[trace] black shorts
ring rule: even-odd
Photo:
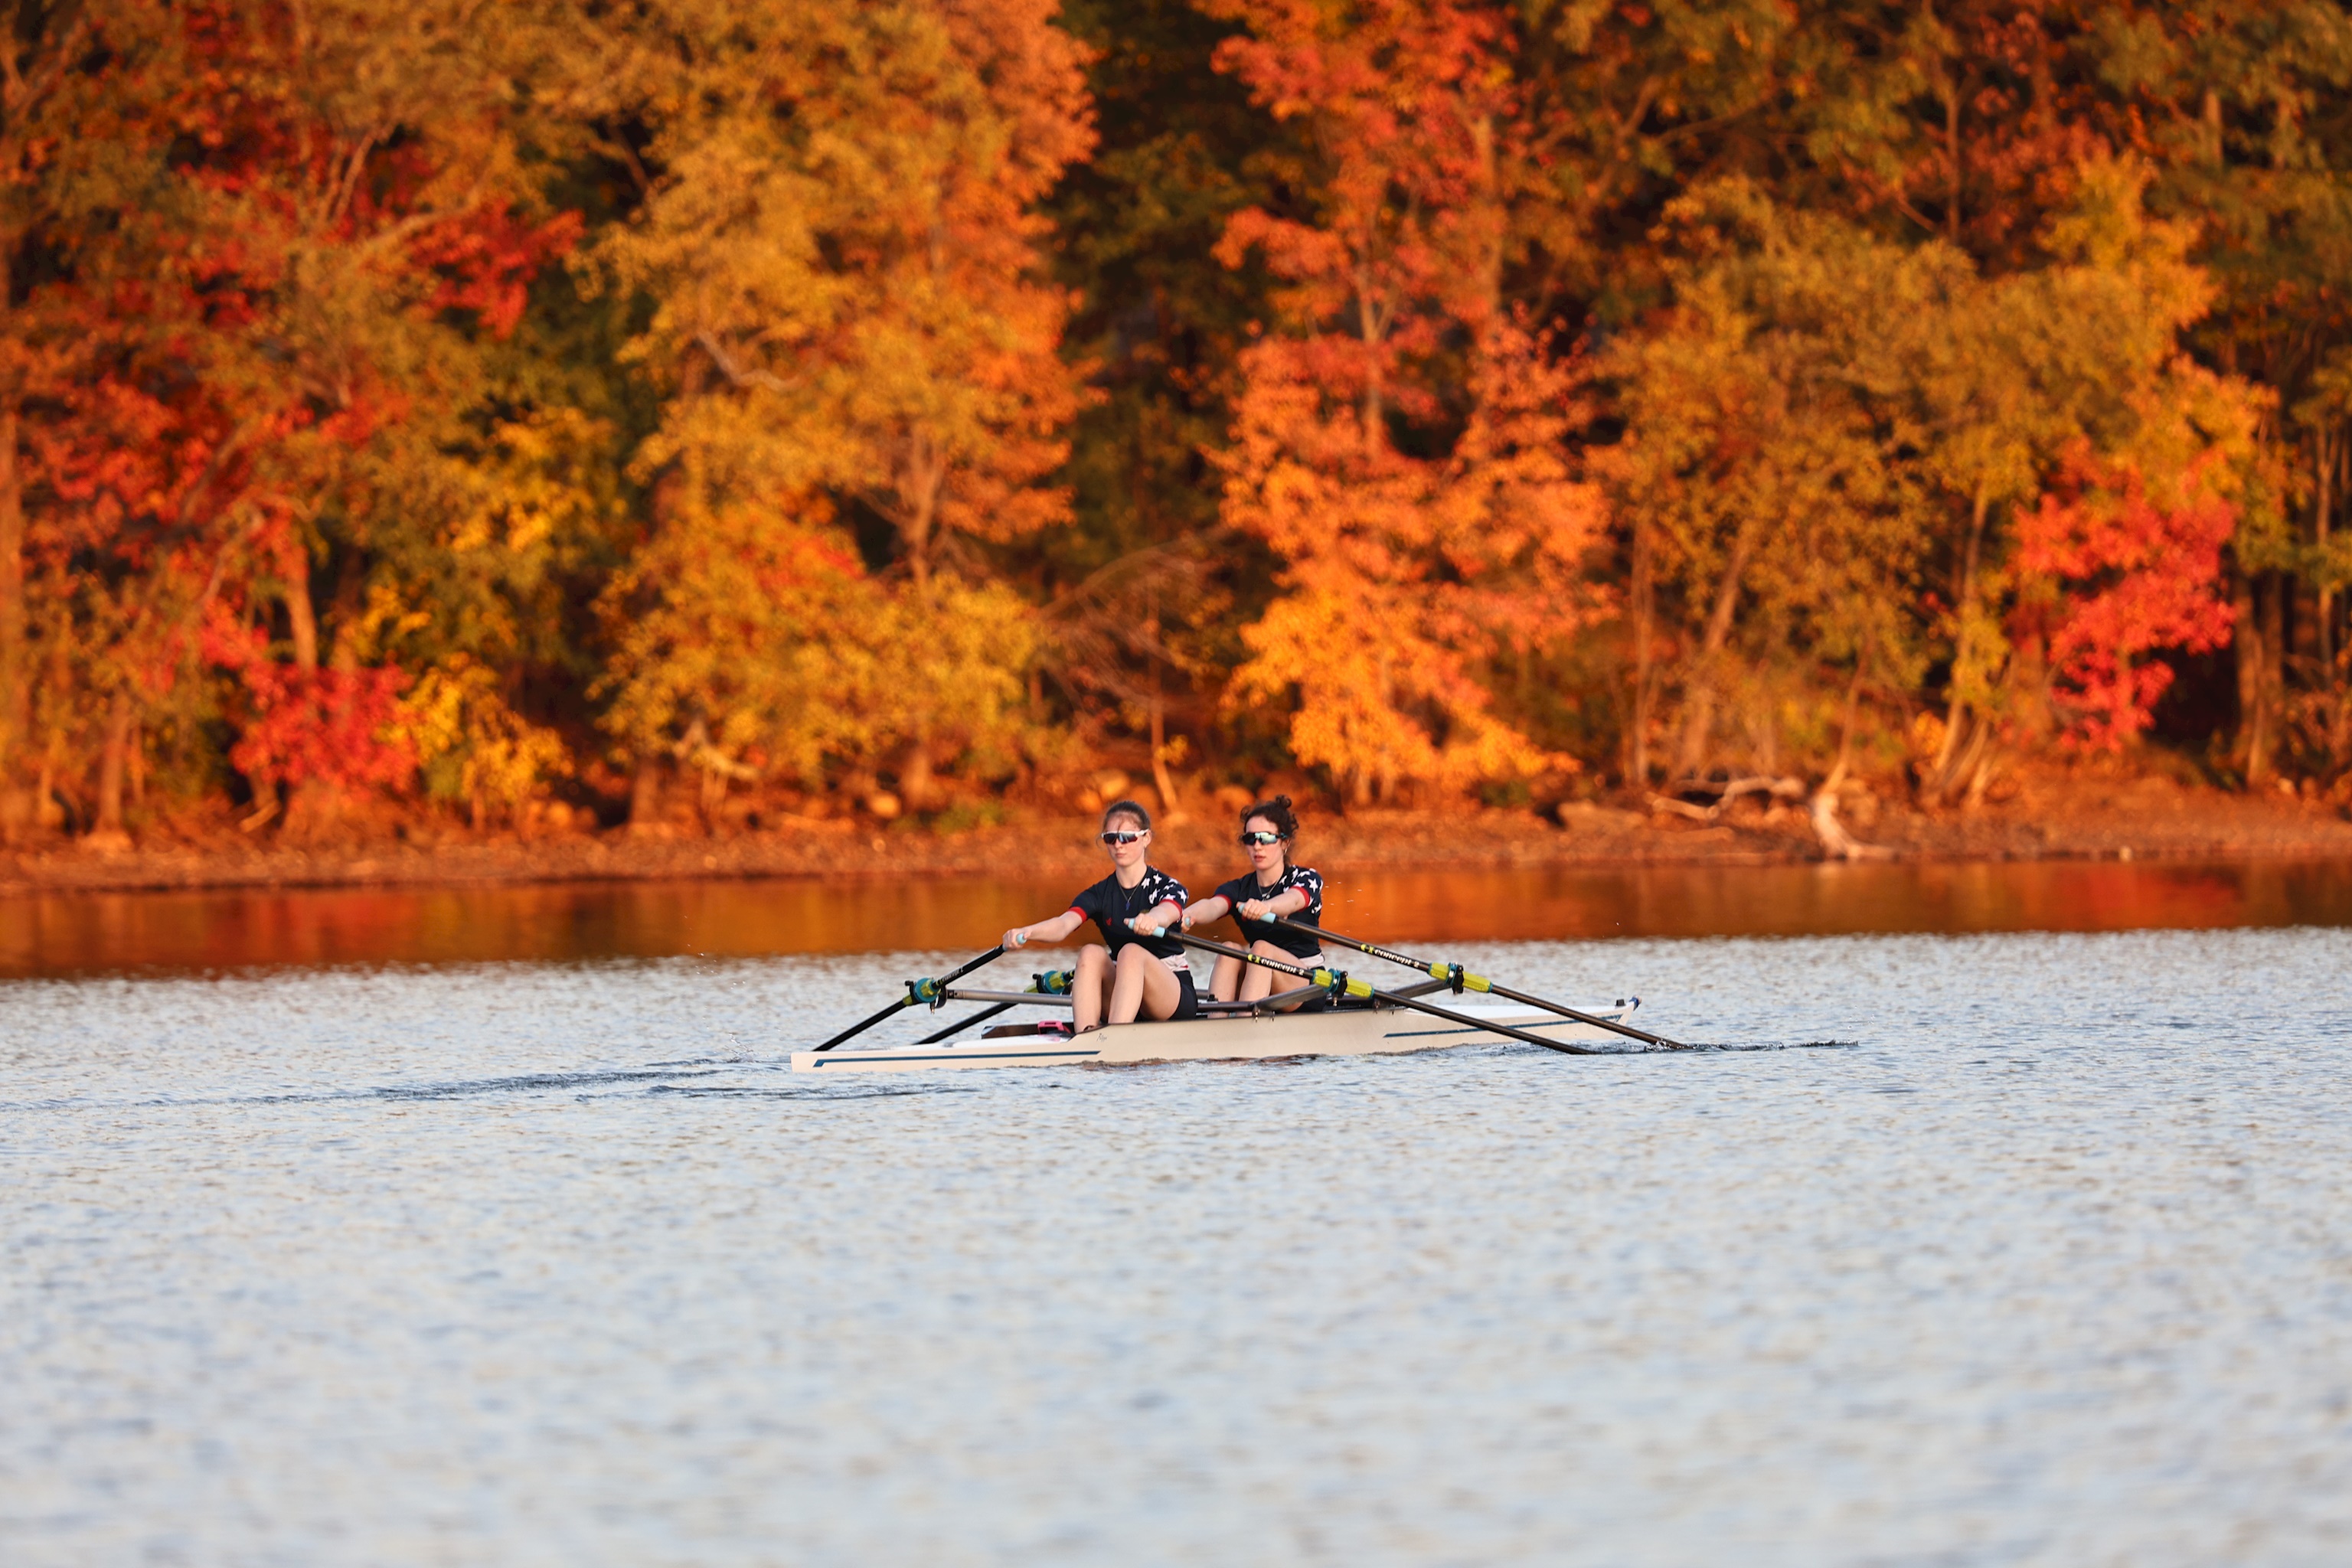
[[[1180,985],[1180,997],[1174,1011],[1166,1021],[1186,1021],[1198,1017],[1198,997],[1193,976],[1189,967],[1174,971]]]

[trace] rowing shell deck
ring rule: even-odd
[[[1378,1005],[1345,1007],[1319,1013],[1287,1013],[1107,1026],[1081,1037],[1030,1030],[997,1031],[970,1043],[792,1054],[793,1071],[835,1073],[1265,1058],[1302,1056],[1395,1054],[1465,1046],[1507,1043],[1504,1037],[1402,1008]],[[1612,1033],[1541,1011],[1485,998],[1444,997],[1447,1010],[1562,1040],[1614,1040]],[[1633,1009],[1621,1004],[1580,1009],[1596,1017],[1622,1023]]]

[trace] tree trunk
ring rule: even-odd
[[[1633,531],[1631,595],[1633,619],[1634,680],[1631,714],[1626,782],[1629,785],[1646,786],[1650,771],[1648,749],[1653,680],[1653,644],[1654,634],[1654,569],[1648,528],[1637,520]]]
[[[336,588],[329,608],[334,626],[327,658],[328,667],[342,674],[355,673],[360,666],[356,637],[362,617],[366,572],[362,551],[349,545],[341,552]]]
[[[2336,461],[2336,431],[2333,422],[2322,422],[2314,436],[2315,462],[2315,540],[2317,553],[2325,560],[2331,533],[2332,484]],[[2324,669],[2332,672],[2333,650],[2331,618],[2332,591],[2323,584],[2315,588],[2315,632],[2317,653]]]
[[[1956,774],[1954,761],[1967,717],[1966,700],[1959,675],[1968,651],[1968,616],[1971,609],[1982,542],[1990,509],[1990,494],[1981,481],[1973,499],[1970,528],[1956,598],[1956,614],[1959,616],[1955,637],[1954,660],[1944,735],[1929,779],[1929,794],[1939,800],[1948,793]]]
[[[1689,693],[1684,715],[1684,731],[1676,754],[1675,777],[1686,781],[1698,777],[1706,761],[1708,742],[1712,735],[1717,711],[1717,693],[1711,682],[1702,682]]]
[[[1856,840],[1837,818],[1836,785],[1840,781],[1835,774],[1815,793],[1811,805],[1811,821],[1819,841],[1828,858],[1842,859],[1890,859],[1894,852],[1886,847]]]
[[[2291,580],[2283,573],[2266,573],[2265,592],[2260,595],[2260,629],[2263,648],[2262,666],[2264,732],[2268,742],[2263,769],[2266,775],[2276,773],[2279,743],[2283,736],[2286,636],[2286,601]]]
[[[1858,715],[1859,695],[1865,676],[1872,645],[1866,642],[1864,648],[1858,653],[1843,707],[1839,745],[1831,772],[1822,789],[1832,793],[1848,774],[1853,732]]]
[[[637,760],[632,782],[629,824],[633,833],[650,832],[659,820],[662,783],[658,758],[649,754],[641,754]]]
[[[2272,742],[2269,696],[2272,682],[2265,668],[2270,649],[2263,630],[2261,584],[2252,574],[2238,573],[2233,588],[2234,620],[2232,640],[2235,656],[2240,731],[2233,751],[2249,788],[2268,781]]]
[[[1717,693],[1714,684],[1721,654],[1732,626],[1747,561],[1753,552],[1759,530],[1752,519],[1741,526],[1719,585],[1693,670],[1697,678],[1689,702],[1677,766],[1680,778],[1697,777],[1714,722]]]
[[[332,836],[351,805],[341,782],[325,776],[312,776],[295,782],[286,804],[286,818],[279,832],[289,843],[313,844]],[[320,640],[316,607],[310,583],[308,552],[298,544],[289,549],[284,564],[284,598],[288,611],[295,668],[305,675],[316,677],[320,667]]]
[[[933,768],[932,745],[927,715],[918,717],[915,735],[908,744],[899,772],[898,793],[907,808],[919,811],[929,809],[935,803],[939,793]]]
[[[1146,635],[1153,649],[1149,656],[1150,677],[1149,706],[1149,735],[1154,780],[1163,815],[1171,817],[1180,809],[1172,779],[1168,768],[1161,663],[1157,654],[1160,644],[1160,627],[1156,610],[1156,589],[1147,584],[1147,608]]]
[[[1962,165],[1960,128],[1961,108],[1959,87],[1948,78],[1945,83],[1946,136],[1948,174],[1947,226],[1948,242],[1956,248],[1959,247],[1961,233],[1962,185]]]
[[[900,531],[911,579],[918,592],[928,591],[930,575],[930,552],[936,530],[939,502],[944,480],[945,464],[929,439],[919,432],[909,436],[906,461],[898,477]]]
[[[284,599],[288,609],[296,668],[309,675],[316,672],[319,667],[318,623],[309,581],[308,554],[298,546],[289,551],[285,568]]]
[[[1150,704],[1149,724],[1155,785],[1160,795],[1162,810],[1171,820],[1180,808],[1172,776],[1167,765],[1164,719],[1164,704],[1159,683],[1159,670],[1155,662]]]
[[[2253,584],[2250,574],[2241,570],[2231,573],[2231,634],[2238,718],[2237,733],[2232,745],[2232,757],[2248,783],[2255,782],[2254,763],[2260,752],[2261,643],[2257,634]]]
[[[127,686],[119,686],[111,698],[101,755],[96,826],[101,832],[120,834],[123,827],[124,787],[134,713],[131,695]]]
[[[0,409],[0,827],[13,827],[28,808],[16,784],[27,748],[30,718],[23,554],[24,523],[18,459],[18,416],[14,405]]]

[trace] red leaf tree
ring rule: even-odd
[[[2179,500],[2167,506],[2151,500],[2139,470],[2128,463],[2103,463],[2080,444],[2065,458],[2057,479],[2034,510],[2021,511],[2017,521],[2017,563],[2024,574],[2042,579],[2051,591],[2023,597],[2018,631],[2046,636],[2054,700],[2068,722],[2068,740],[2085,748],[2117,750],[2144,731],[2174,672],[2150,656],[2165,648],[2204,653],[2226,643],[2233,611],[2221,597],[2221,553],[2237,523],[2237,508],[2200,483],[2208,463],[2193,465]]]

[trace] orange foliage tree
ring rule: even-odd
[[[1309,211],[1244,210],[1230,222],[1220,253],[1230,267],[1256,253],[1281,281],[1277,321],[1242,355],[1233,448],[1225,457],[1225,519],[1266,542],[1283,561],[1281,598],[1244,636],[1252,656],[1235,676],[1242,702],[1288,707],[1290,748],[1302,763],[1325,767],[1359,802],[1385,797],[1408,781],[1448,789],[1534,772],[1556,762],[1497,717],[1482,677],[1496,656],[1553,637],[1574,625],[1571,571],[1601,521],[1595,493],[1572,475],[1565,442],[1580,421],[1573,372],[1554,358],[1549,335],[1507,310],[1499,295],[1505,216],[1499,174],[1513,105],[1500,13],[1483,5],[1236,0],[1213,8],[1247,25],[1219,54],[1277,117],[1307,121],[1326,174]],[[1467,384],[1467,413],[1448,408],[1446,389]]]

